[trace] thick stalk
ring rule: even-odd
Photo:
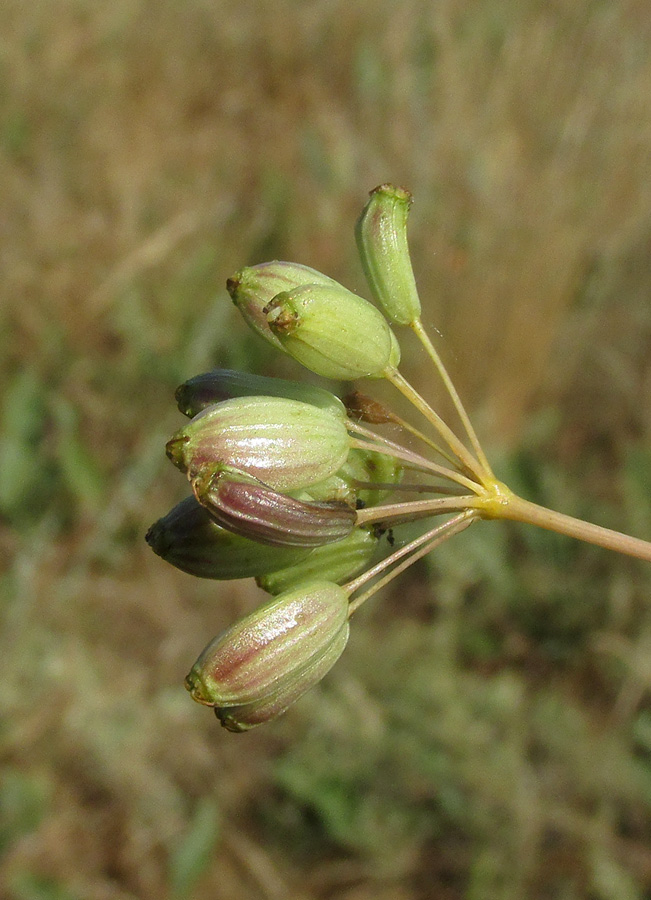
[[[651,562],[651,542],[640,539],[560,513],[519,497],[501,485],[494,496],[471,498],[467,504],[480,510],[484,518],[501,518],[530,524],[640,559]]]

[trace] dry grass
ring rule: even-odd
[[[414,257],[430,322],[443,332],[441,347],[479,423],[529,497],[651,535],[650,435],[651,21],[644,0],[556,2],[330,2],[58,0],[42,4],[8,0],[1,7],[0,192],[0,371],[4,388],[0,438],[0,489],[3,607],[0,664],[0,876],[14,900],[128,900],[167,897],[380,900],[643,899],[651,889],[651,821],[648,574],[642,567],[516,529],[481,531],[437,559],[430,589],[423,570],[401,585],[411,600],[392,612],[386,599],[361,618],[348,652],[325,685],[273,726],[243,737],[229,736],[183,692],[182,677],[205,642],[258,596],[250,585],[214,586],[169,570],[143,546],[143,532],[184,490],[161,451],[177,420],[171,400],[174,384],[214,363],[290,373],[243,332],[224,296],[224,279],[242,264],[274,257],[297,259],[361,289],[351,229],[368,189],[386,179],[407,185],[417,197],[412,220]],[[408,365],[425,382],[419,356]]]

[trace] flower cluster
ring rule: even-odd
[[[356,226],[357,246],[375,305],[321,273],[300,264],[276,261],[242,269],[226,282],[229,293],[247,324],[266,341],[318,375],[333,380],[385,379],[410,401],[427,423],[423,431],[364,394],[353,390],[342,400],[323,387],[219,369],[191,378],[175,392],[180,411],[190,419],[167,443],[168,458],[187,476],[193,493],[150,528],[146,539],[156,554],[187,573],[210,579],[254,578],[272,599],[207,644],[185,681],[194,700],[212,707],[227,730],[244,731],[278,716],[326,674],[346,647],[351,614],[376,591],[420,557],[479,519],[504,518],[529,522],[644,558],[651,558],[648,544],[536,506],[518,497],[495,478],[462,403],[420,319],[420,304],[407,245],[407,219],[412,197],[403,189],[384,184],[373,190]],[[400,346],[391,326],[407,326],[416,334],[456,408],[462,439],[399,372]],[[442,516],[437,525],[395,549],[392,529],[406,522]],[[370,426],[389,425],[424,446],[423,454]]]

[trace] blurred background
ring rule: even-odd
[[[164,456],[164,443],[180,423],[172,392],[185,379],[216,364],[294,378],[300,370],[263,347],[235,316],[224,282],[240,266],[279,257],[306,263],[363,292],[352,227],[370,189],[385,180],[406,186],[415,196],[409,231],[425,319],[503,479],[532,500],[651,538],[651,18],[647,0],[436,0],[274,0],[51,0],[47,4],[5,0],[0,6],[0,573],[0,882],[10,900],[322,900],[521,900],[642,900],[651,896],[651,570],[648,565],[517,525],[484,524],[458,537],[359,612],[347,651],[325,681],[277,722],[246,735],[230,735],[183,690],[183,676],[208,640],[262,597],[252,583],[207,583],[176,571],[150,552],[143,535],[188,489]],[[443,403],[419,352],[405,342],[406,371],[436,403]]]

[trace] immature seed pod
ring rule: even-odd
[[[278,294],[266,308],[269,326],[288,353],[308,369],[327,378],[349,380],[367,376],[381,376],[388,366],[398,365],[395,357],[397,345],[385,317],[369,302],[339,285],[333,286],[311,284]]]
[[[327,411],[303,402],[284,398],[258,396],[234,398],[206,408],[175,434],[166,447],[168,456],[191,480],[200,475],[210,474],[226,466],[244,471],[271,487],[283,491],[299,490],[323,480],[336,472],[346,460],[350,446],[345,416],[338,417]]]
[[[292,496],[297,499],[309,502],[313,501],[328,502],[336,501],[344,503],[353,508],[356,508],[357,496],[357,491],[344,479],[336,474],[304,490],[292,492]]]
[[[180,411],[185,415],[192,418],[209,406],[225,400],[246,396],[272,396],[298,400],[329,411],[340,417],[344,414],[343,403],[331,392],[317,386],[299,382],[225,369],[216,369],[193,377],[178,387],[175,396]]]
[[[274,261],[243,268],[227,280],[227,289],[233,301],[249,327],[277,349],[284,351],[282,344],[269,328],[264,309],[274,296],[283,291],[291,290],[303,284],[339,285],[336,281],[307,266],[291,262]]]
[[[239,471],[225,467],[216,473],[193,479],[193,489],[197,499],[218,523],[235,533],[266,545],[277,547],[315,547],[340,540],[350,534],[356,524],[356,511],[343,502],[305,502],[280,493]]]
[[[407,220],[413,197],[407,190],[388,184],[383,184],[371,191],[369,199],[356,225],[356,239],[362,263],[372,295],[384,311],[390,321],[399,324],[409,324],[419,319],[421,309],[407,241]]]
[[[166,515],[152,525],[146,535],[147,543],[156,554],[180,570],[198,577],[222,580],[236,579],[260,576],[296,563],[310,554],[311,548],[289,547],[270,547],[234,533],[216,523],[205,508],[193,496],[189,496],[179,503]]]
[[[343,398],[343,402],[348,414],[352,419],[372,424],[400,424],[400,419],[389,409],[373,398],[366,395],[359,391],[355,390],[348,394]]]
[[[391,493],[392,487],[374,487],[378,484],[392,485],[397,489],[403,475],[403,464],[394,457],[361,448],[351,448],[346,461],[336,474],[323,481],[293,495],[302,500],[311,500],[328,501],[338,500],[352,506],[360,504],[364,506],[374,506],[381,502]]]
[[[209,643],[197,660],[186,679],[186,687],[197,702],[214,707],[236,707],[265,700],[275,693],[297,683],[315,663],[329,653],[333,643],[341,641],[341,633],[348,633],[348,596],[341,586],[323,581],[306,582],[282,594],[233,625]]]
[[[398,488],[404,472],[403,464],[394,457],[361,448],[354,448],[350,452],[346,461],[336,476],[345,480],[355,491],[358,499],[365,506],[376,506],[385,500],[392,490]],[[361,487],[361,483],[393,485],[394,488],[366,487]]]
[[[315,548],[310,554],[301,560],[286,567],[255,578],[259,587],[271,594],[276,595],[288,590],[297,584],[317,578],[321,578],[340,584],[352,578],[368,566],[377,548],[379,539],[374,531],[361,528],[357,528],[342,540]]]
[[[215,714],[227,730],[234,732],[243,732],[277,718],[304,694],[321,681],[341,655],[347,643],[349,632],[348,625],[339,631],[323,653],[297,677],[289,681],[280,688],[263,699],[239,706],[227,707],[215,707]]]

